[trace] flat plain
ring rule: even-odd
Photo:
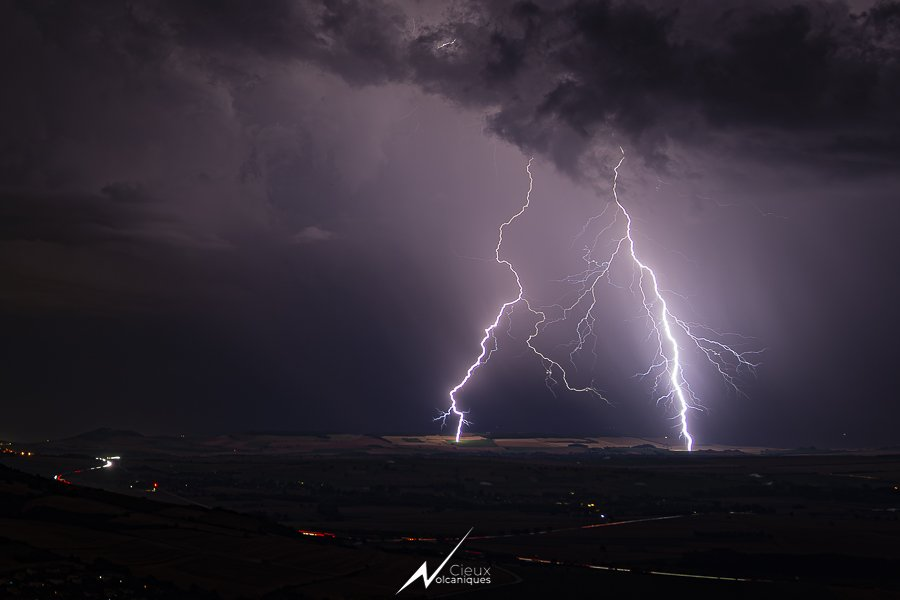
[[[493,568],[491,586],[413,585],[403,595],[435,597],[452,593],[500,597],[588,589],[592,586],[627,598],[656,593],[689,593],[697,597],[799,596],[885,598],[900,596],[900,456],[895,449],[843,450],[710,447],[689,454],[668,446],[668,441],[636,438],[467,437],[458,445],[444,436],[238,434],[206,437],[151,437],[129,432],[100,430],[65,440],[6,445],[0,461],[0,570],[11,582],[6,593],[51,579],[117,577],[139,597],[306,597],[357,598],[390,596],[427,559],[432,570],[471,527],[473,531],[459,551],[459,560]],[[43,569],[50,568],[70,575],[50,577]],[[53,597],[67,597],[62,583]]]

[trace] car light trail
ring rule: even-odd
[[[107,457],[97,457],[96,460],[103,461],[104,464],[86,469],[79,469],[54,475],[52,479],[68,485],[72,485],[71,481],[65,479],[64,475],[70,475],[81,474],[84,472],[110,468],[114,466],[116,461],[120,460],[120,456],[111,456]]]
[[[753,578],[710,575],[667,571],[643,570],[634,568],[618,567],[585,563],[574,563],[565,561],[546,559],[530,556],[517,556],[516,559],[521,562],[543,565],[576,567],[613,572],[672,577],[747,583],[774,583],[774,580]]]
[[[307,537],[328,538],[336,538],[336,534],[329,532],[316,531],[299,529],[298,528],[297,532],[302,535]]]

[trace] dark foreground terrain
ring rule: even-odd
[[[101,430],[66,440],[4,445],[0,463],[0,598],[363,598],[392,596],[426,559],[431,575],[465,533],[474,529],[440,575],[450,575],[450,567],[490,571],[490,585],[413,582],[400,596],[577,597],[600,594],[639,599],[655,594],[699,598],[745,597],[900,598],[900,455],[889,450],[844,452],[713,449],[689,454],[666,449],[665,441],[537,438],[506,439],[470,438],[457,447],[438,437],[310,436],[245,434],[210,438],[148,437],[133,433]]]

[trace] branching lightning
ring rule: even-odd
[[[596,339],[594,331],[598,284],[602,279],[615,286],[610,275],[614,264],[629,260],[632,272],[631,291],[640,298],[642,312],[649,325],[649,339],[654,340],[654,355],[650,365],[638,376],[654,378],[654,390],[662,390],[657,402],[673,402],[676,408],[678,425],[687,450],[693,450],[694,439],[689,426],[689,412],[699,408],[699,400],[685,376],[684,351],[691,348],[700,352],[729,387],[739,394],[738,377],[744,372],[753,373],[757,365],[748,358],[762,351],[740,351],[721,340],[737,334],[723,334],[713,329],[684,319],[673,313],[666,295],[678,295],[661,287],[657,273],[639,258],[634,238],[632,217],[618,197],[619,170],[625,159],[624,149],[615,169],[612,188],[613,200],[604,207],[603,211],[586,222],[575,241],[585,236],[595,221],[600,221],[612,207],[612,220],[594,235],[593,242],[585,247],[583,257],[587,267],[562,281],[578,286],[574,301],[566,305],[558,304],[545,308],[535,308],[526,296],[520,277],[514,266],[501,255],[504,230],[529,209],[533,188],[532,157],[525,166],[530,183],[523,207],[499,227],[495,261],[509,270],[516,282],[517,293],[514,298],[500,305],[493,322],[486,327],[480,345],[481,351],[457,385],[450,390],[450,407],[436,418],[444,424],[449,417],[458,418],[455,439],[459,441],[467,412],[460,410],[457,396],[478,369],[487,363],[498,346],[496,331],[503,317],[509,315],[517,304],[523,304],[536,320],[525,344],[540,360],[545,370],[546,382],[550,390],[561,384],[569,391],[589,392],[603,399],[602,393],[592,384],[584,387],[570,384],[568,374],[561,364],[536,347],[535,341],[549,326],[568,320],[570,316],[580,314],[568,358],[573,367],[577,356],[592,336]],[[611,252],[600,259],[596,258],[601,239],[618,225],[622,226],[622,232],[613,240]],[[558,317],[548,319],[546,311],[553,308]]]
[[[547,320],[543,311],[535,310],[524,296],[524,289],[519,275],[512,263],[501,256],[504,230],[529,209],[534,180],[531,169],[533,157],[525,165],[529,180],[529,184],[524,203],[518,212],[511,217],[499,227],[497,244],[495,248],[495,259],[497,263],[506,267],[514,277],[517,288],[517,295],[512,299],[500,305],[493,322],[486,327],[480,343],[481,352],[475,360],[468,368],[463,378],[449,391],[450,407],[435,418],[444,424],[452,416],[457,417],[455,440],[459,442],[463,425],[468,423],[465,419],[466,412],[459,409],[456,395],[468,382],[476,371],[487,362],[497,347],[496,331],[502,319],[516,304],[523,302],[529,311],[539,319],[525,343],[542,361],[545,367],[548,383],[559,383],[554,377],[554,369],[558,370],[562,383],[571,391],[600,393],[592,387],[577,388],[570,385],[565,369],[555,361],[538,351],[532,343],[540,331],[540,325]]]

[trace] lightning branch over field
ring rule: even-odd
[[[493,321],[485,330],[480,344],[481,352],[460,381],[449,393],[450,407],[436,418],[444,425],[450,416],[457,417],[456,442],[460,437],[467,412],[459,409],[457,395],[480,367],[487,363],[498,346],[496,331],[502,319],[520,302],[537,319],[525,343],[544,365],[547,387],[552,391],[561,384],[570,391],[591,393],[606,400],[593,384],[583,387],[570,384],[568,374],[561,364],[537,348],[534,343],[548,327],[567,320],[573,315],[581,314],[575,328],[576,339],[570,344],[569,361],[574,367],[576,357],[594,334],[595,312],[598,303],[597,286],[602,279],[612,284],[611,273],[614,263],[629,261],[633,276],[630,289],[640,299],[642,311],[650,328],[649,339],[654,340],[654,356],[646,370],[638,374],[642,378],[654,376],[654,390],[662,390],[656,403],[671,402],[675,403],[680,433],[689,451],[693,449],[694,439],[689,429],[688,413],[699,406],[699,400],[685,376],[684,354],[687,348],[699,351],[729,387],[740,395],[738,379],[744,371],[752,374],[758,365],[747,358],[762,351],[739,351],[722,340],[734,336],[747,340],[736,334],[724,334],[703,325],[685,320],[672,312],[667,295],[678,295],[661,287],[657,273],[639,258],[634,238],[632,217],[620,200],[618,194],[619,170],[625,159],[624,149],[620,148],[622,155],[614,169],[613,199],[600,214],[590,218],[576,237],[576,241],[587,233],[593,223],[600,220],[613,208],[612,219],[594,236],[592,244],[586,246],[582,257],[587,266],[579,273],[563,280],[579,286],[573,303],[536,309],[527,298],[518,272],[510,262],[501,256],[504,230],[529,209],[533,184],[531,168],[533,158],[525,165],[530,182],[525,202],[518,212],[500,226],[495,254],[496,262],[507,267],[515,279],[518,292],[515,298],[501,304]],[[620,223],[621,218],[622,233],[615,239],[611,253],[599,260],[595,256],[601,240]],[[559,316],[549,320],[545,311],[555,309]]]
[[[463,378],[449,391],[450,407],[435,418],[444,424],[452,416],[457,417],[455,440],[459,442],[463,424],[469,424],[465,419],[466,411],[461,411],[458,406],[457,395],[480,367],[487,363],[497,347],[496,331],[503,317],[516,305],[522,302],[532,314],[539,318],[530,336],[526,341],[527,345],[543,362],[548,380],[557,383],[561,381],[569,391],[590,392],[600,395],[598,391],[592,387],[574,387],[569,384],[567,373],[561,365],[536,349],[531,341],[539,334],[539,325],[547,320],[544,313],[534,309],[524,295],[524,290],[519,274],[511,263],[501,256],[504,230],[529,209],[534,184],[531,169],[533,157],[525,165],[529,180],[529,184],[524,203],[518,212],[511,217],[499,227],[497,244],[495,248],[495,259],[497,263],[506,267],[514,277],[517,288],[517,295],[512,299],[500,305],[493,322],[488,325],[480,342],[481,353],[468,368]],[[560,380],[554,378],[555,369],[560,374]]]
[[[672,312],[666,294],[675,294],[661,288],[657,272],[639,258],[633,233],[633,219],[618,196],[619,170],[625,159],[624,149],[620,148],[622,155],[614,169],[613,202],[585,224],[579,236],[585,234],[593,220],[601,219],[610,207],[614,207],[613,219],[594,238],[593,244],[585,247],[584,259],[587,264],[586,270],[568,279],[581,284],[581,290],[573,303],[562,308],[562,317],[556,321],[564,320],[584,303],[589,304],[576,326],[577,339],[569,356],[571,361],[583,349],[588,338],[594,334],[594,312],[597,306],[597,286],[601,279],[611,283],[610,272],[616,260],[630,260],[634,276],[630,289],[640,296],[642,308],[650,328],[650,338],[655,340],[655,355],[647,369],[638,375],[642,377],[655,376],[654,390],[664,390],[656,402],[675,401],[680,432],[688,450],[693,448],[694,440],[689,428],[688,412],[699,407],[699,400],[685,377],[684,348],[682,344],[689,345],[701,353],[730,388],[739,394],[738,378],[742,372],[752,373],[758,365],[747,358],[762,351],[739,351],[720,339],[730,336],[702,325],[684,320]],[[612,252],[601,260],[594,258],[601,237],[617,224],[621,216],[625,229],[616,240]]]

